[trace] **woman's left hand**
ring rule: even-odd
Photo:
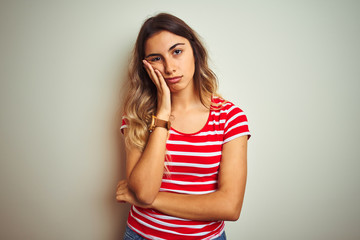
[[[127,180],[125,179],[119,182],[117,186],[116,196],[116,200],[121,203],[129,203],[132,205],[134,205],[143,208],[149,208],[152,206],[144,204],[143,204],[139,202],[136,198],[134,193],[129,189]]]

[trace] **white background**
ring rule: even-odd
[[[0,0],[0,191],[0,239],[61,240],[113,240],[120,239],[125,228],[128,206],[116,203],[115,190],[117,182],[124,177],[124,154],[122,138],[118,132],[119,122],[118,112],[122,95],[121,88],[134,42],[142,22],[148,17],[163,11],[169,12],[183,19],[201,35],[211,57],[211,66],[218,76],[221,94],[241,107],[247,114],[252,134],[249,144],[248,182],[241,217],[237,222],[226,223],[228,239],[280,240],[284,239],[360,239],[360,178],[359,173],[360,161],[360,109],[359,105],[360,75],[360,1],[313,1],[211,1],[207,0],[177,1],[39,1],[8,1]]]

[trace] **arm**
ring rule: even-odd
[[[223,147],[222,159],[220,166],[217,191],[209,194],[199,195],[187,195],[163,192],[159,192],[151,207],[169,215],[188,219],[205,221],[216,220],[227,220],[234,221],[239,218],[242,206],[245,189],[247,173],[247,142],[248,136],[243,136],[226,143]]]
[[[151,204],[159,191],[163,174],[165,153],[166,149],[166,142],[168,135],[167,129],[157,127],[150,135],[144,151],[142,152],[135,147],[129,148],[126,149],[126,173],[128,186],[135,195],[137,200],[145,204]],[[158,70],[154,70],[148,62],[144,61],[144,66],[150,77],[156,86],[157,88],[158,109],[157,118],[169,121],[170,111],[171,113],[170,91],[164,79]],[[127,132],[125,128],[125,137]]]
[[[155,130],[150,134],[148,142],[143,152],[141,152],[135,147],[126,149],[126,174],[129,188],[133,191],[139,201],[146,204],[151,204],[159,191],[163,174],[164,165],[165,147],[167,136],[168,134],[166,129],[162,128],[155,128]]]
[[[121,202],[127,202],[145,208],[153,208],[169,215],[182,218],[201,221],[224,220],[234,221],[239,218],[243,201],[245,189],[247,173],[247,136],[242,136],[223,145],[223,154],[219,174],[217,191],[209,194],[199,195],[189,195],[163,192],[159,192],[152,204],[143,204],[138,201],[132,192],[128,189],[126,180],[121,181],[118,186],[117,196],[117,200]]]

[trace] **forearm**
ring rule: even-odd
[[[239,218],[242,206],[246,186],[247,174],[247,136],[232,140],[223,146],[223,147],[221,164],[218,177],[218,189],[213,193],[201,195],[187,195],[164,192],[159,192],[151,207],[155,208],[155,209],[172,216],[195,220],[227,220],[234,221]]]
[[[153,201],[159,191],[163,174],[164,168],[164,163],[166,148],[166,142],[168,134],[167,130],[163,128],[157,128],[150,134],[148,142],[140,158],[135,165],[128,174],[128,179],[129,187],[135,194],[139,201],[149,204]]]
[[[243,194],[241,198],[237,198],[226,192],[218,190],[218,191],[209,194],[199,195],[189,195],[163,192],[159,192],[151,207],[166,214],[177,217],[194,220],[205,221],[214,221],[221,220],[234,221],[239,218],[243,200]]]

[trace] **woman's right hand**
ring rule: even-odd
[[[147,61],[143,59],[143,63],[146,70],[149,76],[155,85],[157,89],[157,101],[158,103],[156,116],[160,119],[168,121],[170,117],[171,111],[171,96],[169,87],[168,87],[164,78],[159,70],[153,68],[151,64]]]

